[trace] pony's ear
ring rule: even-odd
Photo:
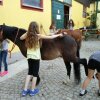
[[[2,30],[4,25],[0,25],[0,32]]]
[[[2,28],[2,30],[5,26],[5,23],[3,23]]]
[[[5,26],[5,23],[3,23],[3,26]]]

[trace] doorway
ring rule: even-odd
[[[69,6],[65,5],[64,6],[64,28],[66,29],[67,28],[67,24],[69,19]]]

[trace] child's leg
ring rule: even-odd
[[[85,90],[93,77],[95,70],[88,69],[88,75],[84,82],[83,81],[82,89]]]
[[[2,60],[2,51],[0,51],[0,72],[1,72]]]
[[[97,73],[98,81],[99,88],[98,92],[98,96],[100,96],[100,72]]]
[[[87,93],[86,89],[92,78],[94,74],[95,70],[89,69],[88,70],[88,75],[86,79],[85,79],[83,83],[82,88],[79,95],[82,96],[86,94]]]
[[[32,87],[31,88],[32,90],[35,89],[36,85],[37,77],[33,77],[32,82]]]
[[[33,74],[32,87],[31,86],[32,90],[35,89],[36,85],[37,78],[39,71],[40,60],[32,60],[32,64],[33,66],[32,70]]]
[[[4,50],[3,53],[3,61],[5,69],[5,71],[8,71],[7,58],[8,51],[6,50]]]
[[[32,59],[28,59],[28,75],[26,77],[25,85],[24,90],[27,90],[28,88],[29,83],[32,77]]]
[[[31,62],[32,70],[32,74],[33,76],[31,89],[30,94],[30,96],[34,96],[35,94],[39,93],[39,89],[36,88],[37,76],[38,76],[39,68],[40,60],[38,60],[32,59]]]
[[[24,90],[27,90],[29,85],[30,79],[33,77],[31,75],[27,75],[26,78]]]
[[[99,90],[100,92],[100,73],[98,73],[98,78]]]

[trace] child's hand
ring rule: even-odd
[[[67,32],[63,32],[63,35],[69,34]]]
[[[59,37],[63,37],[64,35],[65,34],[61,33],[60,32]]]

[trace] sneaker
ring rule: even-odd
[[[8,74],[8,71],[4,71],[2,74],[3,77],[5,75]]]
[[[30,92],[30,96],[33,96],[39,93],[39,89],[34,89],[34,91],[31,90]]]
[[[98,89],[98,96],[100,96],[100,91]]]
[[[86,89],[83,95],[81,92],[80,92],[79,96],[83,96],[88,93],[87,92],[87,91]]]
[[[29,89],[27,90],[23,90],[22,92],[22,96],[26,96],[30,91]]]

